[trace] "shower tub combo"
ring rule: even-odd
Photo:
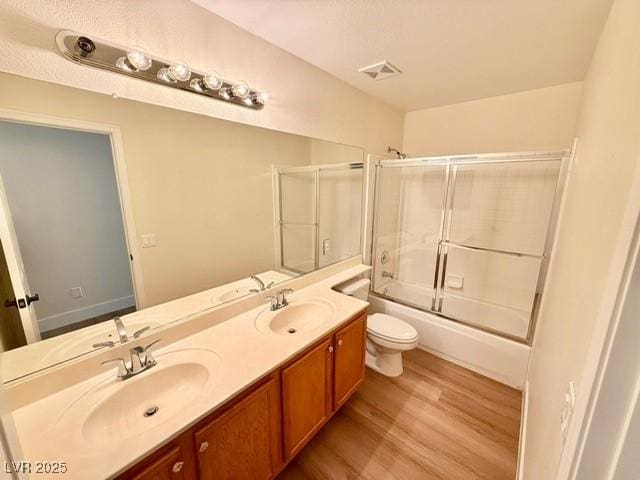
[[[521,388],[544,282],[569,155],[568,151],[384,160],[376,161],[370,170],[374,176],[373,233],[371,238],[372,292],[370,299],[372,310],[393,315],[410,322],[419,332],[421,346],[506,383]]]

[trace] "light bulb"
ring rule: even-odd
[[[179,81],[186,81],[190,79],[191,75],[191,71],[189,67],[184,63],[180,62],[173,63],[168,69],[168,73],[170,77],[174,80]]]
[[[202,80],[207,89],[214,90],[218,90],[222,87],[224,82],[221,77],[217,72],[212,72],[203,76]]]
[[[126,58],[131,65],[135,70],[142,71],[146,71],[151,67],[152,63],[152,59],[139,49],[133,49],[128,51],[127,50]]]
[[[128,61],[126,57],[119,57],[116,61],[115,65],[122,70],[130,72],[135,71],[131,64]]]
[[[195,78],[190,81],[190,87],[195,90],[199,92],[204,92],[206,89],[202,80],[198,78]]]
[[[257,104],[263,105],[269,100],[270,96],[267,92],[259,92],[261,93],[254,94],[252,97],[253,101]]]
[[[233,95],[243,99],[250,95],[250,89],[247,83],[243,81],[241,81],[234,85],[233,84],[232,91]]]
[[[159,69],[157,73],[157,77],[158,79],[168,83],[176,83],[176,80],[172,78],[167,67],[162,67],[164,68]]]

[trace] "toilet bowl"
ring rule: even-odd
[[[402,352],[414,349],[418,343],[418,334],[414,327],[400,319],[392,316],[380,313],[376,313],[367,317],[367,325],[366,366],[386,376],[393,377],[401,375],[403,371]],[[336,289],[340,292],[366,301],[368,296],[370,281],[366,279],[358,279],[341,285]]]

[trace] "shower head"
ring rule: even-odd
[[[397,157],[400,159],[404,159],[406,158],[406,154],[403,153],[396,149],[389,146],[387,152],[390,153],[396,153]]]

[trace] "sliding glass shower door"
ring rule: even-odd
[[[420,308],[479,328],[522,340],[529,338],[533,313],[542,289],[546,254],[550,243],[550,228],[557,203],[560,172],[565,152],[554,154],[512,154],[381,161],[376,168],[376,196],[372,253],[374,293],[397,302]]]
[[[379,167],[377,179],[377,193],[375,209],[374,257],[376,266],[373,278],[373,292],[422,308],[433,309],[436,298],[436,274],[438,266],[440,239],[443,226],[448,165],[436,165],[404,166],[392,163]]]
[[[317,269],[357,255],[361,252],[361,227],[363,204],[363,163],[351,163],[295,167],[281,167],[274,170],[274,185],[276,189],[276,227],[278,234],[277,248],[278,266],[282,270],[296,274],[308,273]]]
[[[291,171],[279,173],[280,205],[281,266],[290,271],[301,274],[311,272],[316,268],[317,258],[316,252],[317,232],[316,209],[317,197],[316,193],[317,171]]]
[[[441,298],[441,313],[452,318],[464,320],[471,324],[519,338],[527,338],[536,298],[542,291],[538,286],[560,167],[560,161],[548,161],[484,163],[454,166],[451,183],[451,203],[449,211],[449,227],[445,233],[444,245],[447,263]]]

